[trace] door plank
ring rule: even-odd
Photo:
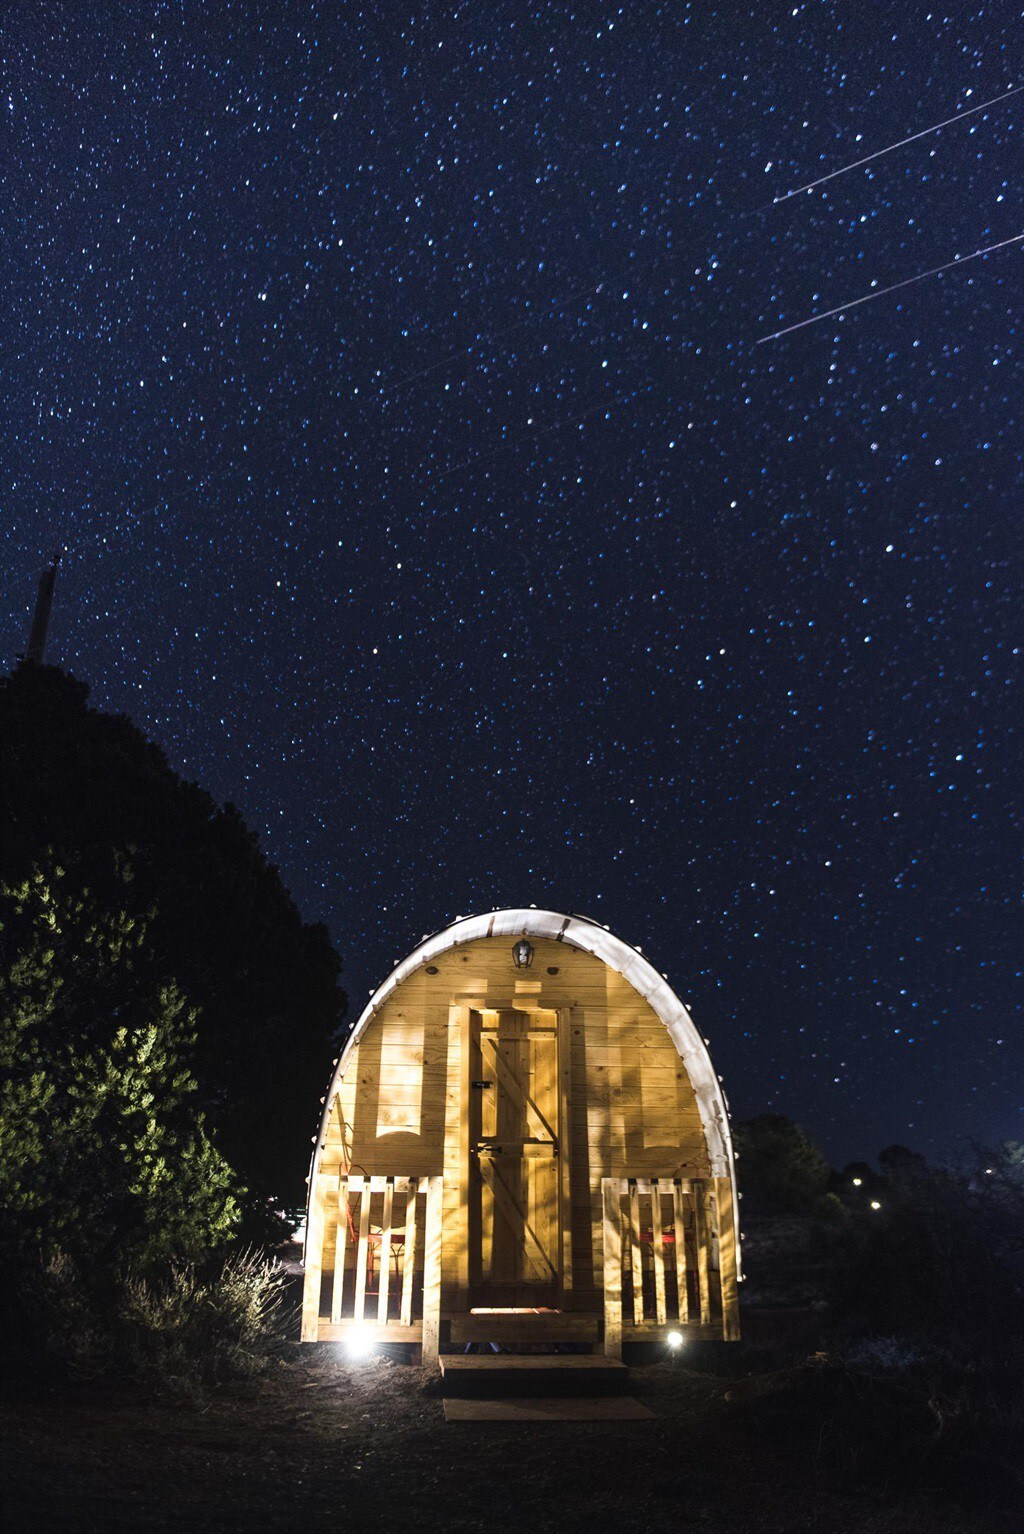
[[[527,1090],[510,1069],[501,1054],[498,1042],[493,1036],[481,1034],[481,1047],[486,1070],[492,1065],[504,1090],[511,1095],[525,1115],[533,1114],[540,1126],[542,1134],[546,1135],[548,1144],[557,1145],[557,1137],[538,1106]]]
[[[521,1240],[525,1237],[526,1244],[525,1252],[540,1277],[545,1280],[557,1276],[554,1265],[546,1253],[531,1224],[512,1198],[496,1167],[485,1155],[480,1156],[481,1173],[493,1194],[496,1210],[500,1210],[516,1237]]]

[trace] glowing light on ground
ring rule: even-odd
[[[343,1340],[342,1347],[348,1358],[355,1360],[362,1360],[371,1356],[375,1351],[375,1334],[373,1328],[367,1324],[360,1324],[348,1330]]]

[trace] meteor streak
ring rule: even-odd
[[[809,191],[835,178],[884,156],[901,147],[984,110],[988,107],[1024,91],[1024,84],[938,123],[919,131],[800,187],[773,198],[772,205],[781,203],[803,192]]]
[[[981,249],[963,257],[956,256],[952,261],[841,304],[821,314],[809,317],[773,333],[758,338],[757,345],[780,338],[795,331],[841,313],[848,309],[881,297],[957,266],[961,266],[974,259],[1024,241],[1024,232],[1018,235]]]

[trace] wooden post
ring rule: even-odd
[[[571,1095],[570,1048],[571,1026],[571,1014],[569,1008],[560,1008],[557,1013],[557,1057],[559,1108],[557,1124],[558,1134],[558,1165],[560,1262],[560,1308],[568,1310],[573,1287],[572,1272],[571,1135],[570,1109]]]
[[[443,1177],[433,1176],[427,1179],[427,1200],[426,1204],[422,1360],[426,1364],[436,1363],[439,1355],[441,1288]]]
[[[342,1317],[344,1285],[344,1269],[348,1230],[348,1178],[340,1174],[338,1194],[338,1220],[335,1239],[335,1248],[331,1311],[331,1321],[336,1324]]]
[[[734,1211],[732,1184],[730,1177],[716,1177],[714,1181],[718,1229],[719,1255],[723,1332],[724,1339],[729,1341],[740,1340]]]
[[[318,1174],[314,1173],[310,1193],[306,1238],[305,1261],[301,1326],[301,1338],[303,1342],[316,1341],[318,1337],[322,1261],[325,1221],[325,1189],[323,1181]]]
[[[391,1253],[392,1223],[394,1180],[388,1177],[385,1184],[379,1262],[378,1297],[377,1324],[386,1325],[388,1318]]]
[[[367,1277],[371,1191],[369,1179],[355,1177],[350,1179],[350,1184],[354,1191],[359,1192],[361,1197],[357,1255],[356,1260],[356,1276],[354,1311],[354,1320],[361,1323],[364,1318]]]
[[[403,1248],[403,1269],[400,1320],[403,1325],[412,1325],[412,1309],[413,1287],[416,1257],[416,1230],[417,1204],[420,1180],[414,1177],[409,1179],[407,1184],[404,1239]]]
[[[603,1223],[604,1313],[604,1352],[607,1357],[622,1359],[622,1261],[620,1195],[620,1179],[604,1178],[602,1182]]]
[[[686,1248],[686,1229],[684,1197],[689,1187],[688,1183],[675,1181],[672,1188],[674,1220],[678,1318],[681,1324],[689,1324],[689,1299]]]
[[[455,1309],[459,1308],[459,1252],[466,1235],[462,1225],[464,1212],[461,1199],[461,1166],[463,1141],[466,1130],[467,1106],[462,1095],[461,1076],[461,1040],[463,1007],[454,1002],[449,1005],[445,1067],[445,1125],[442,1170],[447,1203],[446,1219],[448,1224],[444,1255],[444,1282],[447,1303]],[[422,1190],[425,1195],[428,1187],[424,1180]],[[422,1229],[417,1239],[422,1240]]]
[[[700,1322],[706,1325],[710,1320],[710,1303],[708,1249],[708,1232],[705,1201],[706,1197],[705,1184],[702,1180],[694,1180],[691,1185],[693,1190]]]
[[[459,1207],[457,1260],[458,1304],[460,1309],[468,1311],[471,1301],[471,1245],[473,1240],[475,1221],[473,1217],[473,1129],[471,1104],[474,1094],[471,1084],[473,1063],[472,1037],[473,1033],[473,1014],[470,1008],[464,1006],[460,1011],[459,1099],[461,1106],[459,1158]]]
[[[643,1292],[643,1273],[639,1208],[639,1192],[636,1181],[631,1178],[629,1186],[630,1240],[631,1260],[633,1321],[636,1326],[642,1326],[644,1319]]]
[[[652,1179],[651,1184],[652,1214],[652,1239],[654,1263],[656,1318],[658,1325],[665,1325],[667,1321],[667,1312],[664,1245],[661,1209],[662,1185],[660,1179]]]

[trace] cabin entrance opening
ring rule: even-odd
[[[469,1226],[471,1303],[474,1308],[555,1308],[561,1301],[561,1230],[559,1018],[556,1012],[504,1009],[470,1014],[470,1107]]]

